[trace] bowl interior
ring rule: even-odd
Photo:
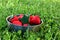
[[[6,21],[13,25],[14,25],[16,24],[12,24],[10,20],[14,17],[11,15],[12,16],[8,16],[6,19]],[[43,22],[41,19],[41,23],[38,25],[30,25],[30,23],[28,27],[40,26]],[[18,14],[17,16],[19,16]],[[16,26],[18,26],[17,24]]]

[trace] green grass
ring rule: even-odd
[[[0,0],[0,38],[1,40],[60,40],[60,0]],[[43,24],[41,25],[40,31],[36,33],[35,32],[30,32],[29,34],[26,32],[25,35],[24,34],[25,38],[22,38],[22,36],[21,36],[21,31],[15,32],[12,33],[8,31],[8,28],[7,27],[6,17],[13,14],[15,15],[15,14],[20,14],[20,13],[23,13],[23,14],[36,14],[40,16],[43,21]],[[28,36],[29,35],[29,36]]]

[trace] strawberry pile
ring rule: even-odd
[[[10,19],[10,21],[11,23],[16,25],[21,26],[27,27],[29,25],[39,25],[41,22],[41,20],[39,16],[37,15],[31,15],[29,16],[22,14],[18,15],[14,15],[13,18]]]

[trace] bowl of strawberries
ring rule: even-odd
[[[20,30],[24,31],[28,30],[26,29],[32,30],[37,27],[41,25],[42,23],[42,22],[41,18],[37,15],[29,15],[23,14],[19,14],[17,15],[12,15],[7,17],[6,20],[10,29],[16,31]]]

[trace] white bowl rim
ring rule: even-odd
[[[8,21],[8,19],[10,17],[15,15],[11,15],[9,16],[7,17],[6,20],[8,22],[11,24],[15,25],[15,24],[12,23]],[[41,25],[43,22],[43,20],[41,18],[42,23],[38,25],[30,25],[30,27],[37,26]],[[16,26],[20,26],[18,25],[16,25]]]

